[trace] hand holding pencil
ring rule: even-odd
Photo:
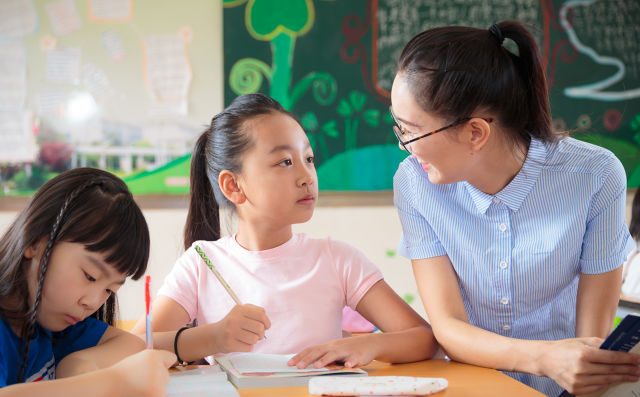
[[[217,347],[216,351],[224,353],[231,352],[246,352],[252,350],[253,345],[265,337],[264,332],[271,327],[270,321],[266,314],[265,310],[261,307],[250,304],[243,304],[227,282],[221,275],[200,247],[196,244],[195,249],[206,264],[237,305],[219,322],[210,325],[215,328],[214,335],[215,343]]]

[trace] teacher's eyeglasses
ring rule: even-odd
[[[405,141],[402,137],[407,137],[413,134],[404,128],[398,120],[393,112],[392,107],[389,107],[389,111],[394,123],[393,128],[394,133],[402,146],[404,150],[411,154],[409,147],[410,144],[423,138],[433,135],[437,133],[448,129],[457,125],[462,124],[468,121],[474,117],[468,117],[460,118],[455,120],[451,123],[445,126],[435,130],[431,131],[419,136]],[[491,118],[481,118],[488,123],[490,123],[494,120]]]

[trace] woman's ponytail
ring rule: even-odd
[[[549,91],[545,73],[542,64],[539,49],[533,36],[521,23],[513,21],[504,21],[497,24],[504,37],[508,38],[515,42],[518,48],[518,56],[513,57],[515,66],[519,71],[526,88],[529,116],[526,121],[525,129],[531,136],[544,141],[552,141],[557,138],[551,128],[551,118],[549,102]]]

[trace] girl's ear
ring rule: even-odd
[[[28,259],[32,259],[37,256],[42,254],[42,252],[46,243],[46,238],[42,238],[38,240],[37,240],[33,243],[27,247],[24,253],[24,257]]]
[[[219,186],[222,192],[228,200],[237,205],[242,203],[246,201],[246,197],[242,191],[239,187],[237,183],[237,176],[232,172],[228,170],[224,170],[220,172],[218,180]]]

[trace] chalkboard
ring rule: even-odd
[[[298,0],[280,1],[258,0],[223,1],[224,38],[225,104],[240,94],[259,92],[272,96],[297,115],[314,148],[321,190],[366,191],[392,189],[392,175],[405,154],[397,148],[388,113],[390,88],[395,72],[395,62],[404,44],[417,33],[432,27],[455,24],[486,28],[500,20],[515,19],[527,24],[538,42],[551,90],[551,101],[554,129],[571,130],[576,138],[592,142],[612,150],[622,162],[627,173],[629,187],[640,186],[640,24],[640,2],[628,0],[573,1],[485,0]]]

